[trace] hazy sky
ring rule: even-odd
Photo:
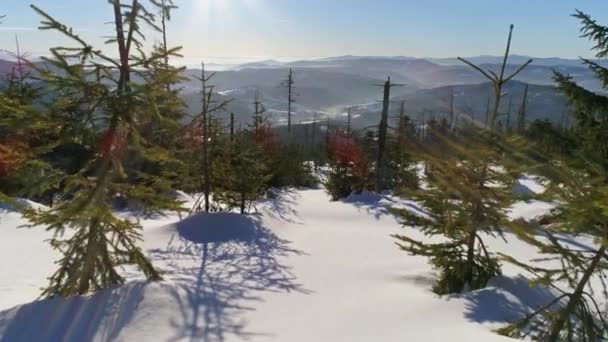
[[[589,56],[588,48],[592,45],[579,37],[579,23],[569,15],[577,8],[589,13],[601,23],[608,25],[608,1],[601,0],[369,0],[175,0],[180,7],[174,15],[169,34],[172,45],[184,46],[183,53],[190,57],[281,58],[290,57],[300,58],[345,55],[389,55],[446,57],[488,54],[496,55],[502,52],[509,24],[516,24],[513,53],[543,57],[566,57]],[[58,33],[41,32],[36,29],[40,18],[28,7],[31,1],[99,46],[111,32],[112,11],[105,0],[0,0],[0,14],[8,15],[0,26],[0,49],[14,49],[14,35],[18,34],[23,49],[36,54],[44,53],[52,46],[63,44]]]

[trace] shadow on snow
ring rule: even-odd
[[[466,308],[465,317],[470,320],[480,323],[512,323],[523,318],[527,315],[535,311],[540,307],[548,304],[558,297],[555,293],[543,286],[530,286],[530,280],[521,275],[514,278],[502,276],[497,277],[491,280],[487,288],[471,292],[465,295],[453,296],[449,298],[463,298],[466,302]]]
[[[303,253],[289,247],[289,242],[281,239],[263,225],[262,221],[256,218],[229,213],[219,214],[198,214],[175,225],[177,232],[164,250],[152,251],[153,260],[165,260],[165,271],[178,285],[172,295],[179,306],[179,316],[170,322],[176,333],[173,340],[224,341],[227,335],[236,335],[245,339],[259,334],[248,330],[244,313],[254,310],[252,303],[262,300],[258,297],[260,292],[293,292],[308,293],[298,283],[288,267],[283,264],[280,259],[294,254],[299,255]]]
[[[229,213],[196,215],[167,228],[171,229],[172,237],[165,247],[150,251],[151,260],[163,272],[166,282],[158,284],[136,281],[86,297],[58,298],[30,303],[0,313],[0,341],[82,341],[95,340],[110,341],[120,338],[120,333],[134,318],[150,320],[168,317],[169,322],[158,322],[159,326],[169,323],[170,341],[194,341],[217,342],[225,341],[228,336],[246,338],[265,334],[251,331],[244,314],[255,309],[253,305],[261,300],[260,295],[264,292],[295,292],[305,294],[310,293],[296,282],[296,278],[281,260],[291,255],[299,255],[303,253],[290,247],[290,243],[278,237],[264,225],[260,219]]]
[[[350,204],[356,207],[360,211],[372,215],[377,219],[379,219],[384,216],[391,216],[399,218],[390,210],[391,208],[402,209],[407,209],[407,210],[421,215],[425,215],[425,212],[419,204],[410,200],[397,200],[387,195],[370,192],[365,192],[358,194],[354,193],[342,200],[343,203]]]

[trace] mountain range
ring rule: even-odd
[[[231,66],[225,70],[216,71],[212,81],[219,100],[232,99],[225,112],[218,115],[226,118],[231,111],[242,125],[250,120],[253,113],[253,103],[256,90],[260,93],[265,106],[275,125],[286,123],[287,90],[281,86],[290,68],[294,71],[295,102],[293,106],[293,122],[305,122],[317,118],[330,117],[339,121],[348,107],[352,106],[355,126],[365,127],[378,121],[380,107],[377,101],[382,98],[382,85],[390,75],[392,81],[403,86],[393,88],[392,99],[394,103],[405,101],[407,113],[413,118],[446,115],[451,94],[454,91],[454,104],[457,113],[482,120],[485,115],[491,90],[490,84],[481,74],[455,58],[370,57],[360,56],[342,56],[335,57],[287,62],[268,60]],[[534,58],[534,62],[527,68],[507,87],[503,111],[508,113],[509,102],[514,113],[521,105],[525,84],[531,85],[528,108],[529,119],[545,118],[555,121],[559,121],[567,107],[567,101],[554,86],[553,77],[555,71],[571,75],[579,84],[595,92],[603,93],[604,89],[593,73],[578,60],[555,58]],[[194,77],[200,75],[200,70],[187,69],[185,73],[190,80],[183,84],[182,95],[192,115],[200,111],[200,86]],[[499,71],[502,57],[488,56],[466,58],[486,70]],[[509,58],[507,73],[512,72],[531,57],[514,55]],[[0,73],[9,73],[14,64],[10,61],[0,60]],[[392,105],[393,112],[400,106]]]

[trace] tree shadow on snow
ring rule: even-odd
[[[298,211],[293,208],[300,196],[297,192],[291,189],[272,189],[272,197],[258,202],[258,206],[256,208],[259,214],[263,214],[275,219],[279,219],[291,223],[298,224],[302,224]]]
[[[184,340],[214,342],[222,342],[231,334],[245,339],[255,336],[265,334],[253,332],[248,329],[245,313],[254,310],[253,304],[261,300],[259,296],[260,292],[290,292],[309,293],[299,284],[290,270],[280,259],[292,255],[299,255],[304,253],[289,247],[289,242],[281,239],[263,225],[262,221],[254,217],[237,215],[233,213],[222,213],[218,214],[198,214],[175,225],[177,232],[164,250],[154,250],[151,254],[157,265],[164,261],[166,276],[178,284],[171,293],[180,308],[176,316],[170,323],[176,332],[172,340]]]
[[[360,211],[372,215],[377,219],[379,219],[384,216],[390,216],[397,217],[394,212],[391,211],[391,208],[401,208],[418,213],[424,214],[424,210],[416,202],[408,200],[397,200],[386,195],[369,192],[364,192],[360,194],[352,194],[348,197],[342,200],[343,203],[349,204],[355,206]]]
[[[144,282],[132,282],[126,285],[102,291],[94,296],[87,297],[57,298],[34,302],[0,313],[0,341],[12,342],[17,341],[90,341],[96,338],[109,341],[115,340],[122,329],[128,324],[141,301],[148,283]]]
[[[518,320],[535,311],[540,307],[548,304],[558,297],[555,293],[543,286],[530,286],[530,280],[521,275],[515,278],[502,276],[494,278],[486,288],[469,293],[463,296],[461,295],[452,297],[466,299],[466,308],[465,317],[470,320],[480,323],[511,323]]]
[[[252,331],[248,326],[245,314],[255,309],[254,303],[261,301],[260,295],[265,292],[292,292],[308,294],[283,262],[287,256],[304,254],[290,247],[290,243],[278,237],[257,218],[228,213],[215,214],[199,214],[166,228],[172,230],[172,237],[165,248],[149,251],[152,262],[162,271],[166,281],[161,283],[135,281],[88,296],[43,300],[17,307],[0,313],[0,342],[27,341],[112,341],[122,338],[121,333],[136,317],[147,322],[170,316],[169,321],[157,322],[161,327],[169,323],[171,341],[189,341],[222,342],[232,335],[244,339],[265,334]],[[159,311],[157,317],[148,317],[150,309]],[[172,312],[174,306],[178,309]]]

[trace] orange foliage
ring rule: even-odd
[[[259,147],[267,154],[272,155],[277,154],[280,148],[280,144],[278,138],[275,134],[270,127],[265,126],[258,129],[255,135],[255,141],[258,147]]]
[[[128,136],[127,132],[120,130],[109,130],[104,133],[101,138],[98,145],[98,151],[103,159],[109,158],[112,159],[116,159],[121,158],[124,154],[128,146]]]
[[[367,177],[368,171],[368,161],[361,145],[352,137],[340,132],[336,132],[329,137],[329,149],[330,155],[336,164],[339,166],[350,170],[353,176],[363,178]]]
[[[29,147],[26,142],[22,139],[18,138],[12,138],[0,143],[0,177],[5,177],[17,169],[27,158],[27,154]]]

